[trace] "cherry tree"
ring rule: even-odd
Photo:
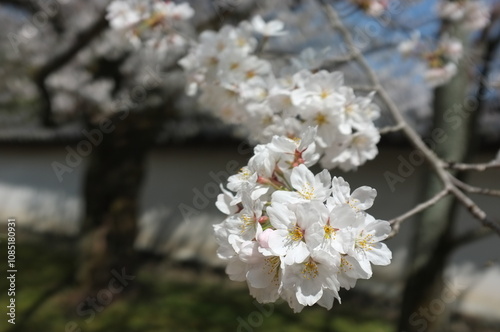
[[[182,93],[197,101],[205,112],[242,131],[256,147],[247,165],[223,184],[216,205],[226,218],[214,227],[214,237],[219,245],[218,256],[227,262],[226,272],[232,280],[246,281],[251,295],[264,304],[284,298],[295,312],[315,304],[331,309],[336,298],[340,303],[339,289],[352,289],[358,280],[372,277],[372,265],[389,265],[392,255],[383,240],[397,235],[403,221],[420,214],[398,330],[417,331],[421,328],[410,319],[418,307],[429,303],[442,289],[442,275],[449,252],[460,245],[500,231],[500,226],[475,203],[470,194],[500,195],[498,190],[475,187],[466,182],[460,171],[487,171],[500,166],[498,157],[487,164],[467,164],[480,113],[488,102],[488,94],[495,85],[494,53],[498,51],[500,36],[495,26],[500,10],[480,1],[429,1],[423,4],[384,0],[318,1],[217,1],[212,4],[200,1],[181,3],[156,0],[113,0],[94,3],[94,19],[85,19],[78,40],[53,58],[45,59],[33,79],[44,101],[44,123],[53,124],[53,110],[76,107],[76,101],[90,110],[86,113],[89,129],[96,129],[103,119],[111,119],[113,124],[125,128],[126,136],[118,136],[118,130],[96,151],[87,176],[87,197],[102,197],[105,203],[89,201],[85,226],[89,248],[97,241],[119,244],[110,261],[129,258],[137,226],[135,201],[142,173],[141,163],[166,117],[165,106],[173,110]],[[336,170],[353,171],[377,157],[380,136],[397,134],[409,141],[431,171],[423,200],[412,209],[385,222],[368,213],[377,195],[376,189],[365,186],[352,190],[344,178],[330,175]],[[369,53],[386,48],[397,53],[422,73],[419,84],[432,94],[433,128],[449,138],[431,149],[416,129],[414,124]],[[98,185],[103,172],[117,174],[112,165],[124,164],[125,158],[113,158],[109,152],[116,149],[125,155],[139,149],[128,169],[122,169],[134,189],[121,196],[105,191]],[[479,222],[475,231],[456,236],[452,233],[455,205],[463,205]],[[389,46],[356,26],[356,19],[378,24],[396,36]],[[433,6],[432,20],[412,26],[397,18],[412,10],[423,11],[422,6]],[[119,94],[138,85],[148,94],[142,107]],[[147,113],[148,135],[133,124]],[[79,51],[84,59],[65,72],[63,68]],[[441,330],[446,323],[444,318],[427,323],[432,330]],[[10,36],[10,44],[25,46],[20,37]],[[353,83],[346,83],[354,71],[350,66],[356,66],[359,73]],[[94,73],[84,66],[94,57]],[[125,137],[128,143],[120,148],[115,143]],[[430,34],[424,27],[429,24],[438,25]],[[59,15],[47,29],[57,29]],[[389,174],[387,180],[398,184],[398,177]],[[88,274],[103,264],[90,265]],[[322,39],[334,46],[320,47]],[[137,68],[155,68],[154,74]],[[383,124],[381,113],[391,120]],[[368,36],[368,44],[358,41]]]
[[[348,289],[354,286],[357,279],[371,277],[371,264],[385,265],[390,263],[391,253],[381,241],[397,234],[402,222],[423,210],[422,231],[416,232],[417,255],[428,255],[421,264],[412,266],[405,294],[400,328],[411,331],[417,328],[408,317],[434,295],[419,295],[425,285],[440,280],[446,258],[449,248],[500,230],[499,224],[491,219],[468,195],[472,192],[498,196],[498,191],[470,186],[461,180],[456,171],[469,169],[480,170],[500,166],[497,159],[483,165],[463,164],[469,148],[468,139],[475,116],[460,122],[460,128],[451,128],[448,120],[439,114],[457,102],[456,94],[465,95],[468,87],[475,84],[477,92],[461,112],[479,112],[487,82],[491,58],[498,45],[498,37],[490,36],[490,9],[478,1],[441,1],[435,4],[436,16],[442,22],[434,40],[422,40],[417,29],[392,23],[410,36],[397,47],[403,56],[419,59],[424,68],[423,78],[430,89],[434,89],[435,127],[455,138],[461,146],[443,145],[432,150],[409,124],[360,49],[356,45],[353,35],[339,13],[343,4],[332,5],[326,1],[319,1],[309,6],[325,15],[325,20],[343,43],[345,52],[340,58],[324,56],[316,49],[308,48],[283,63],[266,57],[266,46],[288,33],[282,20],[274,19],[266,22],[261,16],[224,26],[218,31],[203,31],[195,41],[191,41],[187,55],[179,61],[187,75],[187,93],[196,97],[214,115],[229,124],[243,127],[252,142],[258,143],[248,164],[228,179],[227,190],[223,187],[216,206],[229,217],[215,227],[215,236],[220,246],[218,255],[228,261],[227,272],[232,280],[247,281],[251,295],[261,302],[272,302],[281,297],[298,313],[305,306],[317,303],[330,309],[341,287]],[[427,162],[436,177],[429,182],[428,198],[406,213],[389,221],[377,220],[364,210],[372,205],[377,191],[368,187],[357,188],[351,195],[349,185],[341,178],[332,178],[326,169],[315,175],[308,169],[318,162],[327,169],[353,170],[376,157],[380,134],[401,131]],[[486,227],[454,239],[450,239],[452,202],[459,202]],[[371,93],[360,95],[344,82],[342,72],[327,70],[336,63],[356,62],[369,80],[362,89]],[[352,1],[347,7],[357,7],[368,15],[378,17],[391,9],[390,1]],[[486,48],[476,60],[469,52],[470,32],[482,29]],[[391,115],[395,125],[378,129],[374,122],[380,114],[380,106]],[[468,71],[480,70],[477,65],[482,66],[481,81],[471,83],[467,76]],[[136,20],[125,29],[133,42],[138,37]],[[129,9],[136,18],[144,7],[132,5]],[[178,6],[186,18],[193,13],[183,4]],[[120,22],[127,16],[113,11],[112,19]],[[442,323],[438,319],[433,328],[437,330]],[[443,226],[436,226],[437,218],[442,219]],[[374,95],[382,106],[373,103]]]

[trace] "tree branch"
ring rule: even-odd
[[[473,201],[466,195],[453,183],[451,174],[446,169],[447,163],[443,162],[424,142],[418,133],[411,127],[408,124],[392,99],[381,84],[379,79],[366,60],[360,50],[356,48],[354,41],[349,31],[343,24],[334,8],[328,4],[326,0],[319,0],[333,29],[339,31],[347,46],[349,53],[367,75],[369,80],[382,101],[386,104],[388,110],[396,122],[396,124],[409,140],[415,148],[420,151],[439,178],[443,185],[443,189],[435,196],[399,217],[390,222],[393,226],[392,237],[399,230],[399,226],[402,221],[432,205],[448,194],[452,194],[460,203],[466,207],[469,212],[485,226],[490,228],[500,235],[500,225],[488,219],[486,213]]]
[[[401,124],[397,124],[397,125],[385,127],[379,129],[379,132],[381,135],[390,133],[395,132],[402,130],[402,126]]]
[[[500,190],[480,187],[472,186],[460,180],[453,176],[452,175],[451,179],[454,184],[458,187],[464,191],[469,193],[487,195],[500,197]]]
[[[484,171],[488,169],[495,168],[500,168],[500,162],[496,161],[490,161],[492,162],[476,164],[456,163],[452,162],[445,164],[445,167],[461,171],[471,170],[476,171]]]
[[[106,18],[106,11],[104,10],[98,17],[94,23],[85,30],[79,33],[68,48],[53,57],[35,72],[34,79],[43,100],[41,108],[42,121],[45,126],[54,126],[55,124],[52,115],[52,109],[50,95],[45,84],[47,77],[68,63],[78,52],[84,48],[108,26]]]
[[[434,196],[428,200],[419,204],[412,209],[401,215],[389,221],[390,225],[392,226],[392,230],[388,237],[389,238],[393,237],[399,232],[400,224],[405,220],[409,218],[426,209],[436,203],[443,198],[449,194],[449,189],[444,189],[438,193]]]

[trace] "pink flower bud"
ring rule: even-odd
[[[261,176],[258,176],[257,181],[257,183],[262,184],[269,184],[272,182],[269,179]]]
[[[269,217],[267,216],[261,216],[258,220],[259,223],[262,224],[266,223],[269,219]]]

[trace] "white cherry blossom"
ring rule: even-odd
[[[283,258],[283,262],[288,265],[302,262],[308,257],[310,253],[304,240],[304,235],[309,227],[311,227],[313,223],[310,218],[304,218],[303,214],[299,212],[297,215],[295,211],[290,209],[287,205],[278,203],[273,203],[267,210],[270,222],[275,230],[269,234],[269,251]]]
[[[324,202],[331,195],[331,177],[327,170],[324,170],[315,176],[305,165],[301,164],[292,169],[290,179],[291,185],[294,191],[277,191],[272,194],[272,199],[277,202],[284,202],[295,203],[313,201],[317,201]]]
[[[219,246],[218,256],[227,261],[226,271],[232,280],[247,281],[250,294],[262,303],[274,302],[279,298],[286,300],[295,312],[299,312],[306,306],[316,304],[331,309],[336,298],[340,301],[339,288],[349,289],[355,286],[357,279],[366,279],[372,276],[371,265],[387,265],[390,261],[392,252],[381,242],[391,232],[388,222],[376,219],[365,211],[372,206],[376,193],[374,189],[364,186],[350,192],[350,186],[344,179],[337,177],[331,178],[326,169],[315,176],[304,163],[291,164],[290,168],[277,166],[281,159],[294,160],[296,151],[304,152],[314,145],[316,131],[311,127],[297,140],[291,140],[285,137],[275,137],[271,143],[256,146],[250,163],[237,174],[230,177],[228,186],[235,194],[224,189],[216,204],[228,217],[221,223],[213,226]],[[263,194],[254,195],[262,189],[267,191]]]
[[[341,177],[333,177],[332,182],[332,196],[328,200],[329,205],[333,207],[342,206],[346,204],[356,211],[366,210],[370,208],[373,204],[375,198],[377,194],[376,190],[372,188],[367,186],[363,186],[356,189],[351,193],[350,186],[348,182]]]
[[[371,276],[372,271],[370,262],[375,265],[388,265],[392,257],[391,252],[386,245],[380,241],[384,240],[389,234],[391,230],[389,223],[387,221],[377,220],[370,215],[366,214],[363,218],[359,218],[359,225],[354,229],[355,242],[353,248],[347,253],[357,260],[363,270]]]
[[[333,302],[333,298],[339,298],[338,293],[340,285],[336,277],[337,267],[331,261],[331,257],[325,252],[318,250],[314,250],[306,260],[302,262],[287,266],[284,272],[283,280],[284,288],[288,288],[292,287],[296,290],[294,294],[298,303],[304,306],[310,306],[318,302],[322,298],[325,289],[329,290],[333,296],[329,301]]]
[[[251,20],[251,24],[254,31],[266,37],[277,36],[282,36],[288,33],[284,30],[284,23],[279,20],[273,20],[266,23],[261,16],[257,15]]]

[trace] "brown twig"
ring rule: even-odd
[[[400,124],[396,124],[398,125],[384,127],[379,129],[379,132],[381,135],[390,133],[400,131],[402,130],[402,125]]]
[[[475,171],[484,171],[488,169],[495,168],[500,168],[500,162],[496,161],[492,162],[476,164],[456,163],[451,162],[444,165],[446,166],[444,167],[457,170],[462,171],[472,170]]]
[[[480,187],[472,186],[452,176],[451,179],[454,184],[461,189],[466,192],[474,194],[479,194],[483,195],[496,196],[500,197],[500,190]]]
[[[360,50],[356,48],[354,41],[349,31],[343,24],[334,8],[324,0],[319,0],[323,7],[332,28],[340,32],[343,39],[347,46],[349,54],[361,67],[363,71],[367,74],[369,80],[382,101],[386,104],[388,110],[394,119],[396,124],[409,140],[415,148],[419,150],[442,182],[443,186],[443,190],[429,200],[418,205],[414,208],[406,213],[392,220],[393,230],[391,235],[396,234],[402,221],[425,209],[435,203],[448,194],[452,195],[477,219],[485,226],[490,228],[500,235],[500,225],[488,219],[486,213],[472,200],[453,182],[451,174],[446,169],[449,164],[441,160],[424,142],[419,134],[408,124],[392,99],[381,84],[377,76],[364,57]]]
[[[449,194],[449,189],[444,189],[439,192],[434,196],[428,200],[419,204],[412,209],[397,217],[389,221],[392,227],[392,230],[388,237],[389,238],[393,237],[399,232],[400,224],[405,220],[415,215],[431,206],[435,204],[440,200]]]

